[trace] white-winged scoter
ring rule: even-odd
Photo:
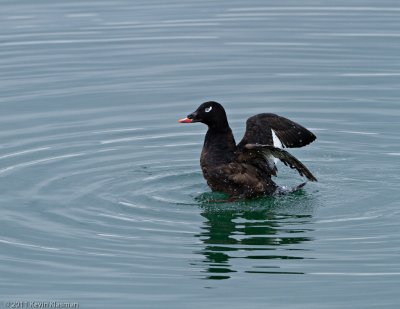
[[[314,134],[302,126],[286,118],[270,113],[257,114],[249,118],[246,123],[246,131],[240,143],[236,145],[235,140],[228,122],[225,110],[221,104],[210,100],[200,105],[197,110],[178,122],[183,123],[189,123],[202,122],[208,126],[200,161],[204,177],[213,191],[223,192],[229,195],[231,199],[244,199],[276,194],[283,192],[270,177],[277,175],[277,169],[274,158],[278,159],[291,168],[296,169],[300,175],[304,176],[311,181],[317,181],[313,174],[308,170],[306,166],[288,152],[279,147],[293,148],[308,145],[317,138]]]

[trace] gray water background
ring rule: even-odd
[[[400,10],[399,1],[259,1],[126,1],[3,1],[0,6],[0,300],[5,308],[9,301],[61,301],[78,302],[81,308],[271,308],[399,308],[400,259],[399,144]],[[208,100],[216,100],[224,105],[237,140],[241,139],[247,117],[262,112],[273,112],[295,120],[314,131],[319,139],[308,147],[290,150],[314,172],[320,182],[308,184],[300,194],[235,203],[207,203],[210,193],[199,168],[199,157],[206,128],[200,124],[182,125],[175,122]],[[280,164],[278,183],[285,185],[299,184],[303,179]]]

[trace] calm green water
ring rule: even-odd
[[[400,304],[400,191],[400,122],[400,7],[398,1],[263,1],[259,0],[241,1],[127,1],[3,1],[0,5],[0,299],[4,308],[8,301],[61,301],[78,302],[81,308],[333,308],[398,308]],[[208,99],[224,103],[237,140],[241,139],[246,118],[259,112],[274,112],[298,121],[316,133],[319,140],[305,148],[291,151],[318,177],[320,182],[308,184],[302,192],[283,197],[224,204],[209,204],[210,191],[202,177],[199,165],[199,157],[206,128],[200,124],[184,125],[175,122]],[[280,164],[279,184],[286,185],[300,184],[302,178]]]

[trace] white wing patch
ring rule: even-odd
[[[283,145],[282,143],[278,137],[277,136],[274,130],[272,129],[271,129],[273,140],[273,146],[276,148],[280,148],[281,150]]]
[[[273,145],[275,148],[279,148],[282,149],[283,147],[283,145],[279,138],[277,136],[274,130],[272,129],[271,129],[273,140]],[[270,156],[272,157],[275,164],[279,161],[277,158]]]

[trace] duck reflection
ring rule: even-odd
[[[255,201],[225,204],[211,204],[203,203],[201,215],[206,219],[203,224],[201,233],[196,235],[205,245],[201,252],[205,257],[201,264],[206,268],[206,279],[229,279],[234,272],[241,271],[248,273],[260,273],[277,274],[281,273],[302,274],[302,272],[284,271],[280,268],[282,262],[273,260],[298,260],[310,258],[307,250],[299,246],[303,243],[311,241],[310,233],[313,229],[310,229],[312,216],[309,207],[294,205],[287,198],[279,199],[268,198]],[[232,265],[233,259],[242,259],[236,263],[237,267]]]

